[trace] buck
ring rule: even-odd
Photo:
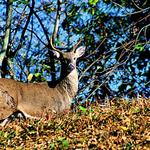
[[[0,114],[1,126],[5,126],[7,124],[11,121],[11,116],[16,113],[19,112],[26,118],[41,119],[44,115],[45,114],[50,113],[50,114],[63,112],[65,110],[70,109],[71,104],[72,100],[75,96],[78,90],[78,75],[76,65],[76,60],[84,54],[85,48],[86,47],[82,46],[76,49],[75,49],[70,52],[66,52],[62,53],[63,52],[54,51],[55,55],[60,58],[60,56],[62,56],[64,61],[63,61],[62,65],[66,68],[63,72],[63,78],[57,83],[55,87],[51,87],[48,82],[34,83],[25,83],[17,81],[16,81],[12,79],[1,78],[0,81]]]

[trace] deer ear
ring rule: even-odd
[[[60,53],[56,51],[52,50],[52,52],[54,55],[55,56],[58,58],[60,58]]]
[[[85,52],[85,48],[87,47],[83,46],[79,46],[81,47],[77,48],[75,52],[76,52],[77,56],[77,57],[81,57]]]

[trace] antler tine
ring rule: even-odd
[[[82,39],[78,39],[80,40],[73,46],[73,51],[77,48],[80,43],[81,43]]]
[[[53,46],[53,42],[51,37],[50,40],[50,44],[53,50],[58,52],[63,55],[63,52]]]
[[[63,52],[53,46],[53,40],[54,39],[50,38],[50,44],[53,50],[58,52],[63,55]],[[79,41],[73,46],[73,50],[71,51],[75,51],[75,50],[81,42],[82,40],[83,39],[79,39]]]

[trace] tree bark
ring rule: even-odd
[[[5,32],[3,45],[2,50],[0,54],[0,59],[1,75],[3,77],[5,77],[7,70],[8,59],[7,56],[9,50],[10,44],[9,46],[10,38],[11,25],[12,15],[13,7],[12,3],[13,5],[13,0],[7,0],[6,13],[6,18],[7,16],[6,21],[6,23]]]

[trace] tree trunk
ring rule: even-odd
[[[5,77],[5,76],[7,72],[8,60],[7,56],[10,46],[9,44],[10,40],[11,23],[12,17],[13,6],[12,3],[13,5],[13,0],[7,0],[6,13],[6,18],[7,16],[6,21],[6,23],[5,32],[3,45],[2,50],[0,56],[0,60],[1,72],[1,76],[4,77]]]

